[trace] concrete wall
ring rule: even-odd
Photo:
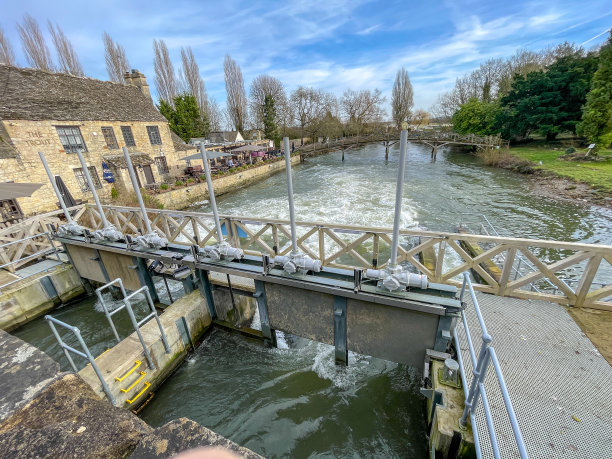
[[[280,160],[270,163],[266,163],[261,166],[241,171],[230,175],[226,175],[218,177],[213,180],[213,185],[216,196],[221,195],[264,179],[275,173],[285,169],[285,160]],[[196,202],[204,200],[208,198],[208,192],[206,182],[202,183],[180,188],[155,195],[155,198],[163,204],[165,209],[182,209]],[[299,164],[300,159],[298,154],[291,158],[292,165]]]
[[[163,122],[121,122],[99,121],[63,121],[49,120],[43,121],[1,120],[6,133],[19,153],[19,158],[0,159],[0,182],[8,181],[41,183],[45,184],[29,198],[19,198],[18,202],[25,214],[40,213],[57,209],[57,200],[38,156],[38,151],[43,151],[53,173],[61,176],[75,199],[91,200],[91,193],[81,191],[74,174],[73,169],[82,167],[76,154],[65,152],[58,135],[55,126],[74,126],[79,128],[88,150],[83,154],[89,166],[95,166],[103,188],[98,191],[102,197],[110,197],[111,187],[120,185],[121,180],[116,180],[116,184],[109,184],[102,179],[102,156],[122,154],[121,147],[125,146],[121,126],[131,126],[136,147],[128,147],[131,152],[141,152],[149,155],[153,158],[163,153],[170,169],[170,175],[175,175],[183,170],[185,163],[178,158],[184,156],[183,152],[176,152],[171,138],[168,124]],[[109,126],[113,128],[119,149],[109,149],[101,132],[103,126]],[[162,141],[162,145],[151,145],[145,126],[158,126]],[[128,170],[123,170],[118,179],[129,182]],[[143,172],[138,170],[142,184],[146,183]],[[157,180],[159,176],[156,166],[151,166]]]
[[[80,295],[86,293],[77,273],[71,265],[61,265],[48,272],[37,275],[15,284],[10,288],[3,290],[0,296],[0,328],[8,332],[47,312],[60,304],[65,303]]]
[[[181,317],[185,317],[193,341],[198,340],[210,325],[211,320],[205,300],[201,296],[197,290],[176,301],[159,316],[171,349],[170,353],[165,352],[158,326],[155,320],[151,320],[141,327],[141,332],[156,367],[155,371],[148,367],[142,346],[135,332],[123,340],[98,358],[96,362],[105,378],[111,391],[117,402],[116,406],[128,409],[134,409],[148,398],[150,392],[155,391],[160,385],[182,361],[186,355],[188,348],[184,344],[176,323]],[[94,390],[100,397],[105,397],[101,384],[90,364],[78,373]],[[139,399],[131,405],[125,401],[132,398],[142,390],[146,381],[152,384]],[[141,366],[122,382],[118,382],[114,378],[124,376],[134,365],[135,361],[142,362]],[[146,376],[128,392],[124,393],[120,389],[130,387],[140,376],[140,371],[146,372]]]

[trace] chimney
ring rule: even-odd
[[[151,96],[149,86],[147,83],[145,75],[141,73],[135,69],[130,70],[132,71],[124,73],[124,79],[126,84],[131,85],[138,87],[143,94],[151,100]]]

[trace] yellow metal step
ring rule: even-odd
[[[107,349],[102,353],[95,358],[94,361],[98,360],[101,357],[105,354],[110,351],[110,348]]]
[[[131,404],[134,402],[141,396],[145,393],[150,386],[150,383],[145,381],[143,389],[131,399],[126,400],[126,403]]]
[[[114,378],[116,381],[121,382],[136,370],[142,363],[141,361],[135,361],[135,365],[126,373],[123,376]]]
[[[140,374],[141,376],[132,383],[128,388],[122,389],[121,388],[121,392],[126,393],[130,391],[132,389],[146,376],[146,372],[142,372],[141,370]]]

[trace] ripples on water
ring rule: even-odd
[[[431,162],[428,148],[421,145],[409,143],[406,169],[401,228],[408,229],[420,227],[435,231],[454,232],[460,221],[477,223],[467,224],[472,232],[479,232],[480,215],[485,215],[502,236],[590,243],[612,244],[612,212],[608,209],[547,198],[532,194],[529,177],[495,168],[487,168],[466,151],[447,148],[440,150],[437,162]],[[399,145],[391,148],[388,161],[384,161],[384,146],[372,144],[347,152],[343,163],[339,152],[307,159],[305,164],[293,167],[293,180],[297,220],[303,221],[389,227],[393,226],[395,191]],[[216,198],[221,214],[259,218],[288,219],[285,174],[279,173],[263,181]],[[549,251],[535,251],[544,260],[555,261],[560,255]],[[612,269],[602,269],[596,280],[604,283],[612,274]],[[316,253],[319,247],[312,236],[305,244]],[[570,278],[579,276],[577,269],[566,269],[566,277]],[[462,262],[458,255],[455,261],[449,257],[445,261],[454,267]],[[193,210],[211,211],[209,205],[194,206]],[[335,250],[333,244],[326,244],[327,256]],[[356,236],[340,235],[347,240]],[[298,227],[298,232],[301,236],[305,231]],[[416,242],[404,240],[405,245]]]
[[[140,415],[144,420],[154,426],[185,416],[267,457],[399,457],[425,458],[427,450],[425,437],[424,400],[418,391],[419,379],[414,369],[387,361],[350,353],[348,367],[335,366],[333,347],[301,338],[280,334],[278,349],[268,348],[258,342],[215,329],[186,363],[168,380]]]

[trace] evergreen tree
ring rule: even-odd
[[[497,121],[500,110],[498,102],[485,102],[474,98],[460,106],[459,110],[452,117],[453,130],[458,133],[463,134],[490,135],[494,135],[498,133]]]
[[[206,113],[200,113],[197,100],[195,96],[184,93],[173,98],[174,107],[161,98],[158,106],[160,113],[168,120],[170,129],[186,142],[195,137],[206,137],[209,133],[209,123]]]
[[[577,124],[581,117],[581,108],[586,99],[586,95],[597,66],[597,58],[593,55],[582,56],[579,51],[571,55],[561,57],[545,71],[533,72],[524,77],[517,75],[508,96],[502,97],[501,104],[505,109],[507,123],[504,127],[503,131],[513,136],[525,137],[533,132],[546,136],[547,140],[554,140],[559,133],[564,132],[575,133]]]
[[[578,128],[578,132],[590,141],[595,143],[604,148],[608,146],[612,143],[612,32],[606,44],[600,50],[598,67],[593,77],[590,90],[587,96],[582,115],[582,122]]]
[[[279,138],[277,126],[275,121],[276,117],[276,112],[274,98],[270,95],[266,95],[264,100],[263,113],[264,134],[264,138],[274,140],[275,144],[280,140]]]

